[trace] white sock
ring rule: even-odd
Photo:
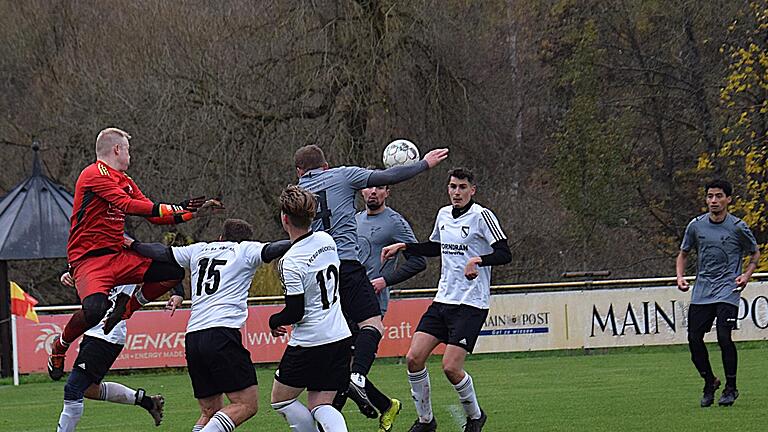
[[[197,424],[192,428],[192,432],[199,432],[203,430],[204,425],[201,425]]]
[[[317,422],[322,426],[325,432],[348,432],[344,417],[340,412],[330,405],[319,405],[312,410],[312,415]]]
[[[231,432],[235,430],[236,425],[226,414],[221,411],[217,411],[211,418],[207,424],[201,430],[201,432]]]
[[[459,396],[459,398],[467,416],[471,419],[477,419],[481,417],[481,414],[475,391],[473,385],[473,381],[470,375],[465,372],[465,376],[459,383],[454,386]]]
[[[99,399],[116,403],[134,405],[136,401],[136,391],[121,384],[113,382],[102,382],[100,385],[100,394]]]
[[[84,408],[83,399],[81,399],[76,401],[64,400],[64,405],[59,420],[57,428],[57,432],[70,432],[74,431],[82,415]]]
[[[420,422],[426,423],[432,422],[433,416],[430,394],[431,390],[429,375],[427,370],[425,367],[422,371],[414,372],[408,372],[408,375],[411,388],[411,393],[416,407],[416,411]]]
[[[279,402],[271,404],[272,408],[276,411],[288,422],[290,430],[296,432],[319,432],[315,425],[315,421],[308,408],[299,401],[295,399],[287,401]]]

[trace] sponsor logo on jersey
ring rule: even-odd
[[[102,176],[108,176],[110,175],[108,170],[106,166],[100,163],[98,163],[97,166],[99,171]]]

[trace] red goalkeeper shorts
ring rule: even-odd
[[[108,294],[114,286],[142,283],[145,274],[153,261],[129,249],[123,249],[116,253],[99,256],[82,258],[72,265],[71,273],[74,278],[78,295],[81,300],[92,294],[99,293]]]

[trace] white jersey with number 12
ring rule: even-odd
[[[297,239],[279,262],[280,275],[287,296],[304,294],[304,317],[294,325],[288,345],[294,346],[309,347],[327,344],[348,338],[351,334],[341,310],[338,291],[340,262],[336,244],[331,236],[324,232],[312,232]]]

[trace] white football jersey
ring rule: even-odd
[[[103,319],[95,326],[85,332],[85,335],[103,340],[107,342],[120,345],[125,345],[127,334],[126,320],[122,320],[115,326],[111,332],[105,335],[103,331]],[[109,299],[114,302],[118,294],[123,293],[130,296],[134,291],[137,285],[121,285],[111,289],[109,293]],[[113,310],[111,309],[106,313],[104,318]]]
[[[221,241],[206,243],[198,243],[182,247],[172,247],[174,258],[180,266],[190,269],[192,307],[186,332],[191,332],[216,327],[241,328],[248,317],[247,304],[248,292],[255,272],[262,263],[261,253],[265,244],[251,241],[236,242]]]
[[[312,232],[296,240],[279,262],[279,273],[287,296],[304,294],[304,317],[294,325],[288,345],[306,347],[322,345],[338,341],[350,337],[351,333],[343,316],[339,300],[339,272],[340,262],[335,241],[330,235],[324,232]]]
[[[478,267],[479,275],[473,280],[468,280],[463,273],[469,258],[493,253],[492,244],[506,237],[492,211],[474,203],[464,214],[457,218],[452,216],[452,206],[446,206],[439,210],[430,240],[441,243],[441,276],[435,301],[448,304],[464,304],[483,309],[489,309],[490,301],[491,266]]]

